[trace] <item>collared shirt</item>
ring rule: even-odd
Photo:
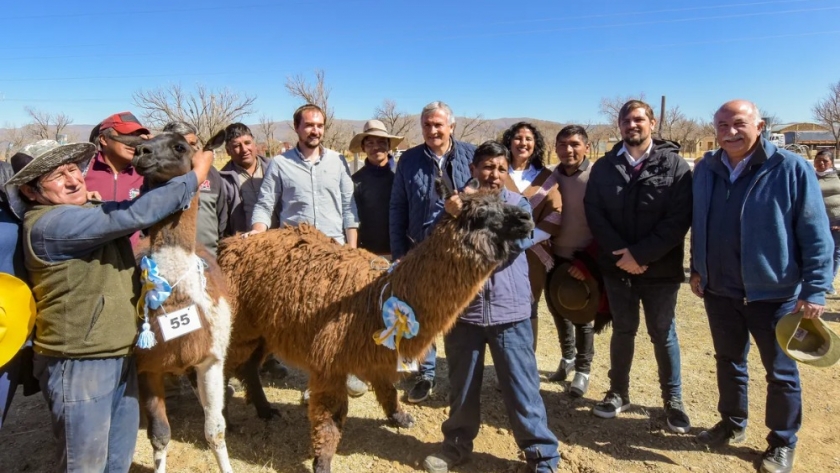
[[[618,152],[618,156],[624,155],[631,167],[634,167],[649,157],[652,151],[653,147],[653,140],[651,139],[650,143],[644,154],[638,159],[634,159],[626,148],[624,143]]]
[[[725,151],[722,151],[721,160],[724,165],[729,171],[729,178],[730,182],[734,182],[745,170],[749,165],[749,163],[754,153],[755,152],[751,153],[743,159],[733,168],[730,162],[730,158]]]
[[[358,214],[353,196],[354,186],[345,158],[336,152],[322,147],[319,157],[314,161],[307,161],[296,147],[271,159],[261,186],[259,198],[254,207],[251,224],[260,223],[270,227],[272,213],[277,212],[281,224],[297,225],[301,223],[308,223],[341,244],[345,243],[344,229],[358,228]]]

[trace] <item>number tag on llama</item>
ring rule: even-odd
[[[399,356],[397,358],[397,372],[417,372],[419,369],[418,364],[416,360],[405,358],[407,357]]]
[[[196,305],[193,304],[186,308],[164,315],[158,316],[158,321],[164,341],[168,341],[174,339],[201,328],[201,322]]]

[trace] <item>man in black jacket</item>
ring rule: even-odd
[[[404,138],[389,134],[384,124],[378,120],[370,120],[365,123],[362,132],[354,136],[349,145],[350,151],[354,153],[364,152],[367,156],[364,166],[351,176],[355,186],[354,196],[359,216],[358,246],[381,256],[391,257],[389,226],[389,213],[391,192],[394,179],[395,160],[390,153]]]
[[[689,166],[678,153],[679,147],[676,143],[651,139],[651,132],[656,123],[652,109],[644,102],[632,100],[621,107],[618,118],[622,141],[593,165],[584,200],[586,217],[599,249],[598,262],[604,277],[605,287],[613,315],[613,330],[610,347],[611,368],[609,372],[610,388],[605,398],[593,408],[593,415],[604,418],[613,418],[629,407],[629,377],[634,351],[634,340],[640,322],[639,301],[643,305],[647,330],[653,344],[668,426],[673,432],[686,433],[690,428],[690,422],[682,403],[679,344],[675,328],[675,306],[680,285],[685,279],[683,267],[684,240],[691,223],[692,201],[692,180]]]

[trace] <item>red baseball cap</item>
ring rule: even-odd
[[[121,134],[130,134],[141,130],[145,134],[149,134],[149,130],[143,126],[131,112],[125,111],[110,116],[103,120],[99,126],[100,132],[110,128]]]

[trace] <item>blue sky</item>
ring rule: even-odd
[[[809,121],[811,104],[827,93],[828,84],[840,81],[840,63],[836,52],[840,39],[840,0],[770,0],[532,1],[281,0],[104,2],[92,0],[81,3],[64,1],[6,2],[0,11],[0,125],[26,123],[25,106],[69,114],[77,124],[94,124],[112,112],[133,109],[132,92],[178,83],[189,89],[197,83],[257,95],[256,113],[244,121],[256,122],[261,115],[288,120],[297,104],[282,87],[287,76],[325,70],[337,118],[367,119],[385,98],[394,99],[400,108],[416,114],[430,100],[446,100],[458,115],[482,114],[488,118],[525,116],[556,121],[602,121],[597,110],[600,98],[643,93],[655,103],[661,94],[691,117],[708,118],[716,107],[730,98],[746,97],[786,121]]]

